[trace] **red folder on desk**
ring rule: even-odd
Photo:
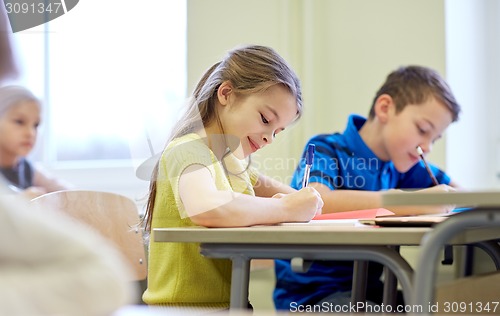
[[[371,209],[351,211],[333,213],[325,214],[318,215],[313,218],[313,220],[324,220],[345,219],[372,219],[377,217],[390,216],[396,215],[394,213],[386,209],[382,208],[377,208],[375,209]]]

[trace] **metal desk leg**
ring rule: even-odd
[[[354,306],[358,302],[365,302],[366,298],[366,292],[368,269],[368,261],[356,260],[358,261],[354,261],[353,272],[353,280],[352,287],[351,302]]]
[[[231,291],[230,298],[230,309],[246,309],[248,305],[248,290],[249,282],[250,260],[246,257],[241,256],[231,257],[232,263]]]
[[[384,305],[389,305],[394,307],[396,306],[397,298],[397,279],[392,271],[391,271],[386,267],[384,267],[384,280],[383,301]]]
[[[473,273],[473,265],[475,253],[474,254],[475,248],[471,245],[465,245],[464,249],[463,260],[463,265],[461,273],[461,276],[465,277],[467,276],[471,276]]]
[[[481,242],[473,245],[481,249],[487,253],[490,257],[495,265],[496,269],[500,271],[500,246],[498,242],[499,241],[484,241],[486,242]]]
[[[395,307],[397,300],[397,287],[398,281],[394,274],[391,270],[384,266],[384,284],[383,301],[384,305],[389,305]],[[389,246],[388,248],[393,249],[399,253],[401,247],[397,246]]]
[[[477,210],[473,212],[467,212],[451,217],[438,225],[429,233],[424,236],[421,249],[421,254],[417,263],[416,270],[414,276],[414,286],[411,304],[423,307],[423,313],[419,313],[419,316],[428,315],[432,312],[428,308],[434,300],[434,286],[433,282],[436,272],[436,264],[438,260],[438,255],[443,246],[453,237],[465,229],[472,227],[496,227],[500,226],[500,213],[493,211],[489,211]]]
[[[473,266],[475,254],[475,248],[479,248],[486,252],[490,257],[495,265],[496,269],[500,271],[500,246],[498,241],[485,241],[470,245],[466,245],[463,257],[463,263],[464,261],[463,267],[461,272],[461,276],[471,276],[473,273]]]

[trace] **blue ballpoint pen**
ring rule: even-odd
[[[315,149],[315,145],[313,144],[309,144],[307,150],[305,157],[306,161],[304,177],[303,179],[302,186],[303,188],[308,186],[310,174],[310,171],[313,161]]]

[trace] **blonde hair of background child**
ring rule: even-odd
[[[280,84],[287,88],[297,101],[297,117],[301,117],[303,104],[300,82],[296,74],[285,60],[273,49],[265,46],[251,45],[232,49],[223,60],[210,67],[201,78],[194,90],[186,111],[174,126],[167,143],[176,138],[196,131],[216,121],[219,126],[223,130],[217,111],[216,104],[217,90],[223,82],[230,81],[236,95],[247,95],[262,92],[274,85]],[[151,179],[149,196],[143,221],[146,231],[150,231],[156,192],[156,185],[159,162],[157,162]]]
[[[9,86],[0,87],[0,115],[2,115],[12,107],[20,102],[25,101],[34,101],[40,104],[39,100],[32,92],[25,88],[20,86],[11,85]]]

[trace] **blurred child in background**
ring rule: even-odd
[[[36,142],[39,127],[41,120],[41,102],[28,90],[19,86],[6,86],[0,88],[0,171],[9,183],[10,188],[16,192],[20,192],[27,197],[32,198],[49,192],[61,190],[68,188],[68,185],[44,172],[41,168],[32,164],[27,157],[34,147]]]

